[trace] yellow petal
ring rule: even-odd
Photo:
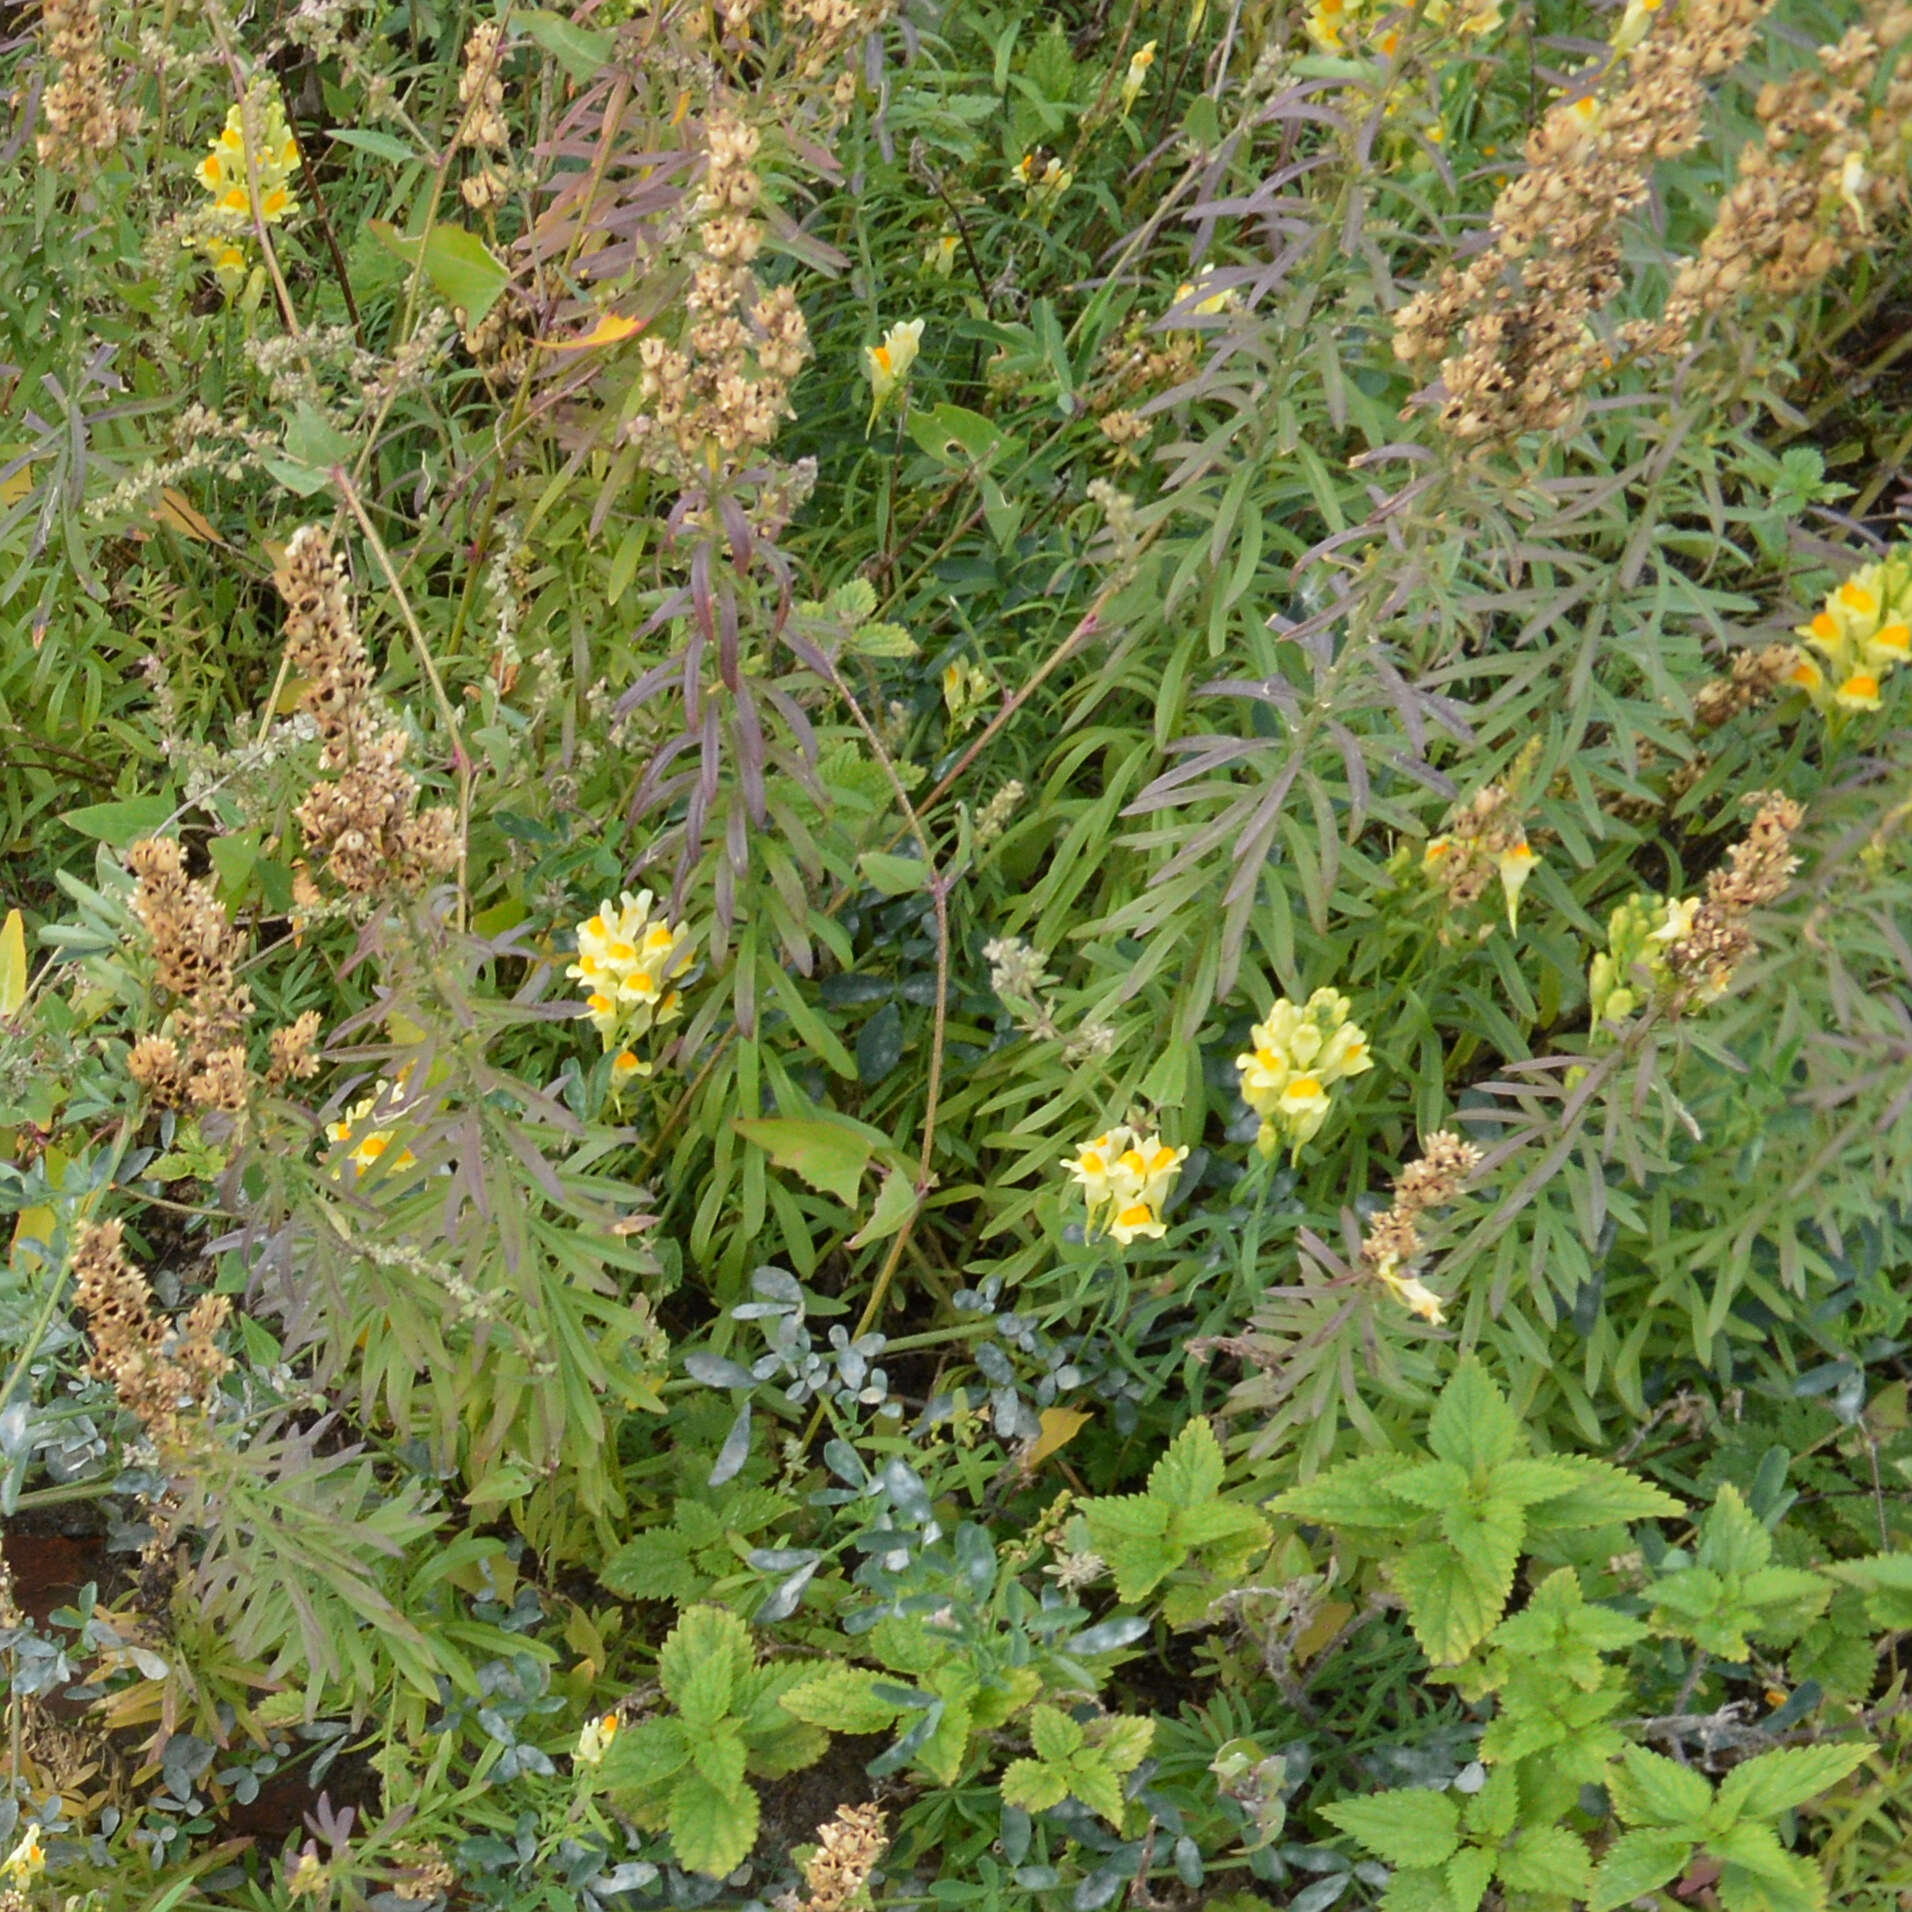
[[[578,351],[604,348],[620,343],[643,330],[646,322],[613,313],[607,313],[600,316],[589,332],[570,339],[537,341],[541,346],[554,351]]]

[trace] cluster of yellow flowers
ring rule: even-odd
[[[1186,1147],[1170,1148],[1157,1136],[1121,1124],[1088,1141],[1065,1167],[1083,1190],[1088,1214],[1088,1232],[1091,1237],[1104,1232],[1124,1247],[1138,1238],[1158,1239],[1167,1232],[1160,1211],[1189,1152]]]
[[[288,183],[298,163],[298,150],[276,91],[254,96],[250,104],[259,143],[248,152],[245,105],[235,104],[195,172],[211,198],[192,235],[192,241],[208,256],[220,285],[230,298],[245,281],[247,261],[244,239],[253,229],[252,204],[248,180],[248,157],[257,189],[260,218],[267,224],[279,225],[300,209]]]
[[[574,1756],[579,1764],[595,1766],[601,1763],[620,1727],[619,1715],[613,1711],[587,1721],[581,1731]]]
[[[906,382],[919,350],[924,320],[914,319],[893,324],[886,332],[880,344],[865,348],[866,369],[871,382],[873,397],[871,420],[872,424],[898,389]]]
[[[1829,716],[1840,712],[1879,709],[1882,681],[1912,652],[1912,556],[1899,555],[1863,567],[1828,595],[1820,612],[1797,630],[1807,647],[1798,651],[1786,681],[1806,692],[1815,707]]]
[[[614,1075],[619,1079],[651,1074],[651,1064],[637,1055],[632,1045],[653,1029],[675,1019],[680,1012],[679,992],[672,984],[690,964],[691,937],[686,929],[653,912],[654,896],[650,891],[623,894],[618,907],[606,900],[577,930],[578,961],[567,969],[566,975],[587,985],[586,1011],[603,1040],[605,1052],[615,1054]]]
[[[326,1134],[331,1143],[350,1145],[349,1159],[360,1174],[368,1171],[388,1153],[396,1137],[395,1128],[374,1126],[374,1118],[381,1112],[389,1113],[400,1090],[388,1085],[363,1098],[344,1113],[340,1120],[328,1124]],[[396,1171],[413,1166],[416,1158],[408,1148],[401,1147],[390,1165]]]
[[[1365,1032],[1350,1019],[1351,1002],[1329,987],[1315,990],[1304,1008],[1283,997],[1252,1032],[1253,1050],[1237,1057],[1242,1093],[1249,1105],[1262,1119],[1256,1147],[1267,1156],[1285,1144],[1297,1159],[1301,1148],[1320,1130],[1331,1108],[1330,1090],[1336,1083],[1373,1067]]]
[[[1323,52],[1340,55],[1358,50],[1375,52],[1385,58],[1392,58],[1399,43],[1399,25],[1374,33],[1379,23],[1402,11],[1392,0],[1312,0],[1305,23],[1309,39]],[[1479,35],[1493,30],[1501,21],[1499,0],[1472,0],[1472,4],[1450,5],[1447,0],[1429,0],[1417,16],[1435,26],[1453,25],[1462,34]]]

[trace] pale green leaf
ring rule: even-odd
[[[813,1673],[807,1674],[781,1696],[781,1706],[796,1718],[840,1734],[870,1734],[886,1730],[898,1716],[898,1707],[878,1697],[873,1689],[880,1684],[895,1684],[894,1680],[872,1670],[829,1662]]]
[[[677,1859],[687,1870],[720,1879],[741,1864],[755,1842],[761,1809],[755,1791],[745,1782],[738,1791],[725,1791],[694,1770],[679,1777],[670,1790],[666,1823]]]
[[[1735,1767],[1720,1785],[1715,1824],[1728,1824],[1743,1819],[1768,1819],[1803,1804],[1848,1776],[1877,1748],[1871,1741],[1782,1749],[1764,1753]]]
[[[1612,1775],[1609,1786],[1615,1810],[1627,1824],[1689,1829],[1692,1837],[1699,1837],[1712,1805],[1712,1788],[1703,1775],[1667,1757],[1638,1746],[1627,1747],[1621,1768]]]
[[[1489,1469],[1526,1451],[1528,1444],[1519,1420],[1476,1355],[1462,1358],[1430,1416],[1427,1443],[1436,1456],[1468,1470]]]
[[[733,1126],[746,1139],[767,1151],[776,1166],[796,1174],[812,1188],[834,1197],[847,1208],[857,1207],[859,1182],[874,1149],[884,1141],[881,1132],[828,1111],[813,1116],[793,1118],[733,1118]]]
[[[685,1610],[658,1654],[658,1674],[665,1693],[692,1732],[709,1728],[729,1712],[739,1677],[749,1669],[755,1656],[745,1623],[729,1611],[705,1604]]]
[[[1611,1912],[1659,1889],[1683,1870],[1695,1849],[1693,1841],[1677,1833],[1658,1827],[1628,1832],[1613,1842],[1594,1873],[1587,1900],[1587,1912]]]
[[[1459,1846],[1459,1811],[1454,1798],[1447,1793],[1418,1788],[1389,1791],[1363,1798],[1336,1800],[1320,1808],[1322,1816],[1378,1858],[1392,1865],[1423,1867],[1443,1864]]]
[[[1033,1813],[1047,1810],[1059,1804],[1069,1791],[1064,1777],[1053,1768],[1031,1759],[1018,1759],[1003,1770],[999,1788],[1003,1803]]]

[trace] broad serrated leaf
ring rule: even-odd
[[[1585,1456],[1549,1455],[1538,1465],[1572,1474],[1574,1483],[1563,1493],[1529,1505],[1527,1518],[1530,1533],[1599,1526],[1648,1518],[1670,1518],[1682,1513],[1684,1504],[1643,1479],[1605,1461]]]
[[[625,1727],[617,1733],[603,1759],[599,1774],[606,1788],[615,1793],[628,1793],[640,1799],[660,1795],[665,1784],[691,1763],[689,1740],[680,1721],[673,1719],[648,1719]]]
[[[1513,1890],[1577,1899],[1585,1895],[1592,1862],[1586,1844],[1576,1833],[1562,1826],[1537,1826],[1524,1829],[1499,1854],[1496,1871],[1502,1884]]]
[[[1459,1808],[1449,1793],[1416,1788],[1390,1791],[1364,1798],[1336,1800],[1320,1808],[1322,1816],[1384,1862],[1399,1866],[1427,1867],[1444,1864],[1459,1845]]]
[[[687,1870],[715,1878],[723,1878],[743,1862],[756,1839],[760,1810],[758,1798],[747,1782],[734,1792],[715,1787],[699,1771],[682,1774],[671,1787],[665,1823],[678,1861]]]
[[[1783,1749],[1764,1753],[1735,1767],[1720,1785],[1715,1810],[1715,1824],[1729,1824],[1742,1819],[1768,1819],[1802,1804],[1841,1781],[1877,1749],[1871,1741]]]
[[[1174,1510],[1171,1514],[1166,1538],[1192,1552],[1226,1542],[1241,1544],[1265,1543],[1269,1532],[1267,1525],[1253,1509],[1227,1502],[1215,1501],[1203,1506]]]
[[[1659,1889],[1683,1870],[1694,1851],[1694,1841],[1662,1828],[1649,1828],[1627,1832],[1614,1842],[1596,1868],[1588,1893],[1587,1912],[1617,1912],[1618,1908]]]
[[[1729,1484],[1721,1486],[1714,1505],[1701,1520],[1699,1544],[1695,1556],[1698,1565],[1728,1578],[1750,1574],[1767,1565],[1772,1553],[1772,1538],[1737,1488]]]
[[[728,1727],[709,1731],[690,1731],[687,1735],[691,1750],[693,1766],[711,1785],[721,1791],[734,1795],[745,1786],[746,1751],[741,1735]]]
[[[1461,1847],[1447,1862],[1442,1872],[1450,1901],[1457,1912],[1477,1912],[1493,1875],[1494,1855],[1486,1849],[1472,1845]]]
[[[1032,1709],[1029,1720],[1031,1743],[1036,1756],[1048,1764],[1059,1765],[1065,1762],[1084,1745],[1084,1729],[1066,1714],[1053,1706],[1039,1705]]]
[[[826,1112],[803,1118],[733,1118],[733,1126],[747,1140],[764,1149],[777,1167],[794,1173],[815,1190],[833,1196],[847,1208],[857,1207],[859,1182],[874,1150],[886,1140],[880,1132],[847,1118]]]
[[[1004,1769],[999,1786],[1002,1803],[1033,1813],[1046,1811],[1061,1803],[1068,1791],[1065,1779],[1054,1769],[1036,1760],[1019,1758]]]
[[[1392,1577],[1407,1606],[1409,1622],[1429,1659],[1438,1665],[1453,1664],[1465,1658],[1499,1619],[1511,1589],[1515,1562],[1503,1547],[1495,1556],[1475,1558],[1461,1554],[1444,1542],[1432,1542],[1408,1550],[1392,1565]]]
[[[1206,1505],[1218,1497],[1225,1477],[1225,1462],[1221,1447],[1207,1418],[1195,1418],[1184,1427],[1153,1466],[1148,1477],[1148,1497],[1177,1509],[1192,1509]]]
[[[1484,1842],[1499,1842],[1511,1833],[1519,1817],[1520,1795],[1517,1767],[1504,1765],[1492,1772],[1484,1785],[1462,1809],[1463,1821],[1470,1836]]]
[[[1288,1490],[1269,1504],[1272,1513],[1326,1526],[1390,1530],[1412,1525],[1422,1518],[1422,1509],[1402,1501],[1390,1491],[1392,1479],[1405,1471],[1401,1457],[1394,1455],[1369,1455],[1341,1464],[1300,1487]]]
[[[1381,1912],[1454,1912],[1441,1868],[1400,1867],[1394,1871],[1379,1902]],[[1291,1906],[1299,1905],[1305,1893],[1318,1891],[1321,1886],[1338,1884],[1336,1875],[1329,1875],[1290,1901]]]
[[[1148,1753],[1156,1728],[1156,1721],[1149,1717],[1110,1715],[1094,1724],[1094,1743],[1101,1758],[1116,1773],[1125,1774],[1134,1770]]]
[[[671,1527],[647,1530],[628,1541],[606,1560],[598,1576],[609,1590],[625,1598],[667,1600],[682,1604],[693,1600],[707,1585],[707,1577],[692,1564],[690,1538]]]
[[[1685,1829],[1690,1837],[1700,1837],[1713,1803],[1713,1790],[1703,1775],[1667,1757],[1638,1746],[1627,1747],[1621,1769],[1613,1774],[1608,1785],[1615,1811],[1628,1825]]]
[[[1463,1357],[1430,1416],[1427,1443],[1435,1455],[1470,1472],[1494,1467],[1528,1451],[1528,1442],[1518,1418],[1475,1355]]]
[[[1104,1820],[1119,1829],[1125,1812],[1121,1777],[1092,1749],[1088,1749],[1069,1762],[1067,1773],[1068,1788],[1073,1796]]]
[[[739,1678],[749,1670],[755,1655],[745,1623],[725,1609],[706,1605],[687,1608],[658,1653],[658,1675],[665,1693],[693,1733],[713,1725],[729,1712]]]
[[[840,1734],[870,1734],[886,1730],[899,1716],[899,1706],[878,1697],[875,1690],[880,1685],[894,1686],[896,1681],[872,1670],[832,1662],[806,1675],[781,1696],[780,1704],[795,1718]]]

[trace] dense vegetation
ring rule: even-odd
[[[0,1208],[13,1219],[0,1297],[0,1637],[11,1673],[0,1908],[1144,1908],[1793,1912],[1912,1904],[1912,860],[1912,545],[1903,544],[1912,11],[1896,0],[1069,0],[598,0],[571,11],[416,0],[45,0],[0,16],[12,116],[0,160]]]

